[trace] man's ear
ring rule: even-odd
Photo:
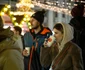
[[[17,31],[16,32],[19,36],[19,31]]]

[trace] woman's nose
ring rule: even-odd
[[[55,34],[54,32],[54,36],[55,38]]]

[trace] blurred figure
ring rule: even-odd
[[[50,70],[85,70],[83,68],[82,53],[81,48],[80,48],[74,43],[70,41],[73,39],[73,30],[72,26],[68,25],[70,24],[61,23],[57,23],[53,28],[54,34],[54,38],[55,36],[56,40],[49,48],[47,44],[49,42],[47,41],[44,42],[44,46],[41,47],[40,58],[40,59],[42,66],[46,67],[50,65],[51,64]]]
[[[13,29],[14,34],[18,37],[20,41],[19,40],[20,47],[21,45],[21,50],[25,49],[24,48],[24,43],[23,36],[21,34],[22,30],[21,27],[17,26],[14,26],[14,31]]]
[[[21,27],[17,26],[14,26],[14,34],[22,36],[21,34],[22,30]]]
[[[82,50],[83,59],[84,63],[85,63],[85,17],[83,16],[84,14],[84,5],[80,4],[76,6],[71,10],[71,15],[74,17],[71,19],[69,24],[74,27],[74,39],[72,41],[78,45],[79,45],[79,46]],[[85,68],[85,64],[84,65]]]
[[[10,27],[6,29],[3,29],[3,22],[1,16],[0,17],[0,70],[24,70],[23,58],[21,50],[17,41],[18,38],[15,36],[14,37],[14,33],[10,30]]]
[[[39,56],[40,58],[40,47],[42,46],[45,39],[45,38],[49,37],[52,33],[50,29],[47,27],[43,27],[42,23],[43,25],[45,11],[43,9],[42,11],[38,11],[34,13],[31,17],[30,21],[32,28],[31,30],[30,28],[30,32],[28,32],[24,35],[24,39],[25,47],[30,47],[31,48],[30,53],[30,55],[28,56],[26,56],[28,54],[26,50],[23,51],[23,55],[27,57],[25,57],[25,70],[49,70],[49,66],[48,68],[45,68],[41,67],[40,60]]]

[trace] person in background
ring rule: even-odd
[[[42,66],[47,67],[51,64],[50,70],[84,70],[83,65],[82,55],[82,51],[81,48],[78,48],[80,47],[71,41],[73,38],[73,27],[68,24],[62,23],[58,23],[56,24],[55,24],[53,28],[54,36],[56,39],[54,43],[53,43],[49,48],[47,44],[48,42],[49,41],[45,41],[43,46],[41,48],[40,57],[40,61]]]
[[[17,43],[17,39],[18,39],[10,29],[10,27],[9,27],[6,29],[3,28],[3,21],[1,15],[0,17],[0,70],[24,70],[24,66],[22,53],[18,42]]]
[[[21,34],[22,30],[21,27],[17,26],[14,26],[14,34],[22,36]]]
[[[85,5],[79,4],[78,5],[73,7],[71,11],[71,15],[74,17],[70,20],[69,24],[72,26],[73,26],[74,30],[74,37],[72,41],[78,45],[79,45],[79,46],[82,50],[83,60],[84,62],[85,63],[85,17],[83,16],[84,14],[84,6]],[[84,63],[84,67],[85,67],[85,65]]]
[[[29,58],[25,57],[25,70],[49,70],[49,66],[48,68],[45,68],[41,67],[40,60],[39,56],[40,58],[40,47],[43,45],[45,38],[49,37],[51,34],[52,36],[52,34],[51,30],[47,27],[43,27],[42,23],[43,25],[45,11],[43,9],[42,11],[38,11],[34,13],[31,17],[30,21],[32,28],[33,29],[29,29],[31,30],[24,35],[24,40],[25,46],[27,46],[31,48],[30,53],[31,54],[27,57]],[[27,56],[27,53],[25,49],[23,52],[24,57],[26,54]],[[34,46],[34,50],[33,52],[33,48]]]
[[[22,30],[21,27],[18,26],[14,26],[13,29],[14,34],[18,36],[21,41],[20,42],[22,43],[20,43],[22,51],[24,48],[24,43],[23,36],[21,34]]]

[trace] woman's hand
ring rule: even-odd
[[[48,47],[48,44],[47,46],[48,40],[46,38],[43,45],[44,47]]]

